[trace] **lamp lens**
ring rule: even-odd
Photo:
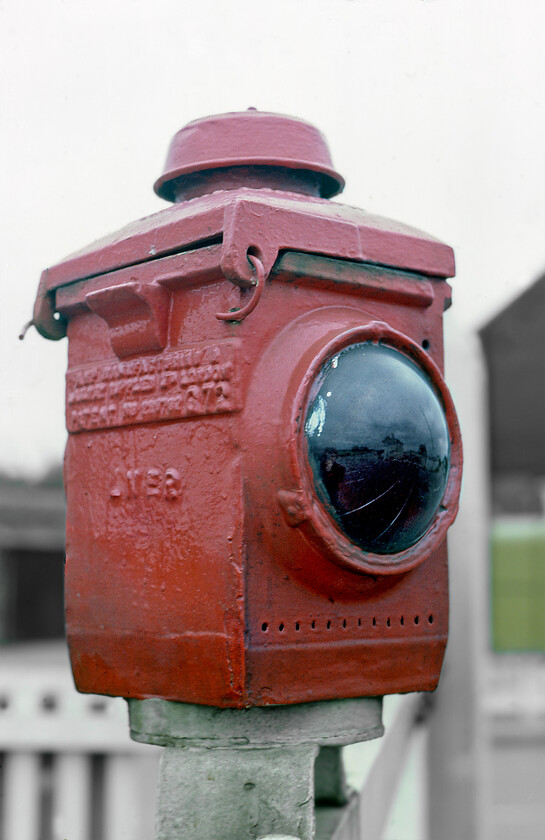
[[[368,341],[348,346],[325,362],[313,385],[305,417],[305,438],[308,456],[318,497],[332,518],[347,537],[364,551],[380,554],[395,554],[410,548],[426,533],[435,517],[447,485],[450,461],[449,432],[443,407],[428,377],[418,365],[397,349]]]

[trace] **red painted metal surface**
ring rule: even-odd
[[[437,684],[447,636],[448,600],[446,531],[456,512],[461,470],[460,438],[452,401],[442,378],[442,319],[454,266],[452,250],[421,232],[309,194],[305,174],[286,184],[285,170],[294,167],[343,183],[335,173],[321,135],[300,121],[253,112],[198,121],[176,136],[159,189],[181,202],[82,251],[43,273],[34,318],[44,336],[70,338],[65,409],[69,434],[65,465],[67,501],[66,628],[76,683],[81,691],[239,707],[431,689]],[[395,348],[421,368],[444,409],[451,445],[449,478],[441,503],[427,531],[415,545],[394,555],[366,553],[347,537],[317,497],[305,449],[301,419],[312,382],[326,359],[353,343],[368,341]],[[235,157],[237,125],[245,131],[244,159]],[[216,128],[228,122],[232,131],[221,145]],[[267,188],[256,186],[261,166]],[[258,127],[253,150],[251,125]]]
[[[206,172],[208,176],[213,175],[223,183],[228,179],[236,184],[237,172],[243,166],[244,186],[248,186],[248,176],[259,180],[259,187],[267,186],[263,179],[273,178],[270,182],[277,189],[279,177],[282,181],[290,175],[298,179],[298,188],[307,181],[305,190],[329,199],[343,190],[345,180],[334,170],[327,145],[323,136],[315,127],[301,120],[272,113],[261,112],[251,108],[244,113],[224,114],[193,121],[178,132],[173,139],[168,154],[164,173],[155,183],[155,190],[162,198],[173,200],[189,189],[188,176]],[[248,167],[260,167],[259,171],[248,172]],[[191,188],[194,193],[195,183],[192,179]],[[213,192],[207,184],[206,192]]]

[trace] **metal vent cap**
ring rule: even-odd
[[[318,177],[321,198],[329,198],[341,192],[345,182],[341,175],[335,171],[326,141],[321,132],[309,123],[300,119],[279,114],[249,109],[244,112],[235,112],[201,118],[191,122],[175,134],[169,149],[164,172],[154,185],[156,194],[169,201],[176,200],[176,191],[173,182],[180,183],[184,177],[207,171],[232,167],[277,167],[311,173]]]

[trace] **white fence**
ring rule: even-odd
[[[134,743],[129,739],[127,707],[123,700],[79,694],[75,692],[63,644],[19,645],[3,649],[0,654],[0,804],[0,840],[151,840],[153,833],[159,749]]]

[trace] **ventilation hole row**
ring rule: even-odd
[[[387,617],[386,619],[380,619],[373,617],[371,623],[373,627],[385,626],[390,627],[398,625],[402,626],[410,626],[412,620],[413,625],[418,625],[426,619],[418,615],[411,618],[407,618],[403,615],[398,618]],[[268,622],[262,622],[261,629],[263,633],[274,631],[276,628],[279,632],[283,632],[289,628],[284,622],[280,622],[277,626],[273,625]],[[305,627],[309,626],[311,630],[320,629],[320,623],[316,620],[311,620],[308,625],[300,621],[296,621],[293,626],[296,632],[300,632]],[[364,626],[364,621],[360,618],[350,621],[343,617],[340,625],[335,624],[343,629],[347,629],[349,625],[360,627]],[[322,629],[330,630],[335,625],[330,618],[322,625]],[[434,623],[434,617],[431,613],[427,618],[427,621],[430,625]]]

